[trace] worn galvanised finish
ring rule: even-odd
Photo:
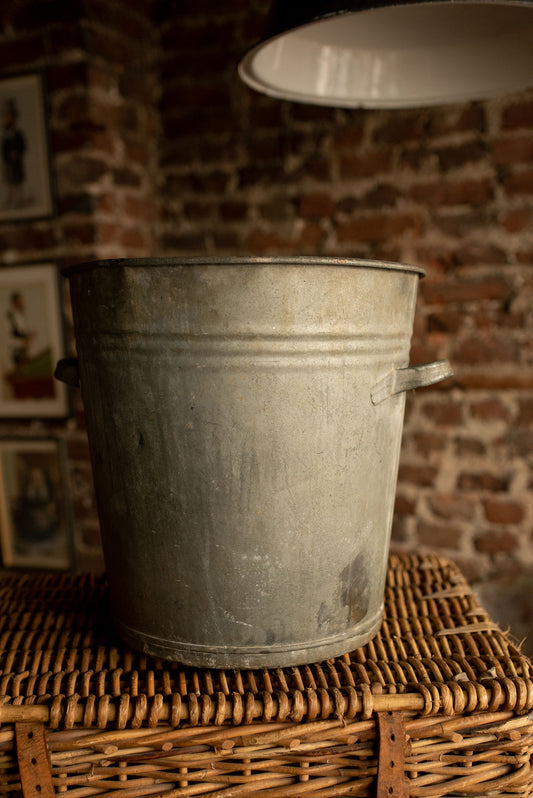
[[[311,662],[340,654],[369,641],[380,625],[406,388],[439,380],[450,372],[446,364],[394,373],[407,365],[419,270],[408,266],[333,258],[183,258],[105,261],[69,268],[81,382],[114,621],[123,639],[137,649],[200,667],[269,667]]]

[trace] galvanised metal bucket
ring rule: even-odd
[[[369,641],[380,625],[406,390],[440,380],[451,373],[447,361],[406,369],[420,269],[407,266],[336,258],[256,258],[180,258],[104,261],[69,268],[79,367],[113,615],[119,635],[134,648],[199,667],[273,667],[311,662],[342,654]]]

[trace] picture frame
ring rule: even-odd
[[[70,397],[66,385],[54,378],[53,373],[58,360],[64,356],[64,339],[62,305],[60,299],[58,270],[55,264],[44,263],[8,267],[0,266],[0,418],[47,418],[68,416],[70,409]]]
[[[70,502],[67,486],[65,442],[59,439],[49,438],[0,438],[0,539],[3,567],[69,570],[73,564],[73,550]]]
[[[44,77],[41,71],[20,73],[0,77],[0,223],[28,219],[45,218],[54,215],[55,210],[49,139],[45,99]]]

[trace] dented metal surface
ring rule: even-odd
[[[364,644],[379,628],[404,410],[403,391],[373,402],[371,392],[390,372],[407,366],[419,270],[405,266],[343,259],[303,258],[185,258],[103,262],[69,269],[81,381],[114,620],[121,635],[132,647],[199,667],[272,667],[317,661]]]

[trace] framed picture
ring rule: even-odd
[[[52,264],[40,264],[14,267],[0,267],[0,417],[62,417],[69,414],[69,396],[66,386],[54,378],[53,374],[57,361],[64,353],[62,316],[59,295],[59,280],[56,266]]]
[[[68,569],[72,563],[72,540],[69,502],[67,497],[65,473],[66,458],[62,441],[51,439],[7,439],[0,439],[0,537],[3,565],[9,567],[52,569]]]
[[[0,222],[51,216],[54,211],[48,132],[46,121],[43,80],[41,73],[34,72],[0,78],[0,113],[1,121]]]

